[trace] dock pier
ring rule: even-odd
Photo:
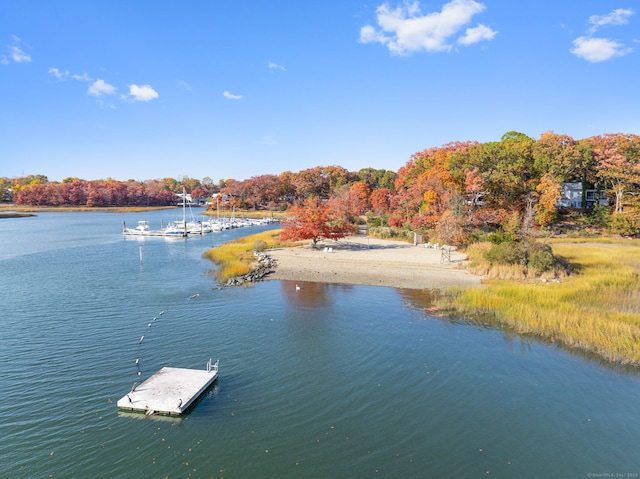
[[[210,358],[204,370],[181,368],[165,367],[140,384],[134,386],[130,392],[117,401],[118,408],[125,411],[140,412],[149,415],[157,414],[164,415],[180,415],[187,411],[192,404],[201,396],[218,377],[219,359],[213,364]]]

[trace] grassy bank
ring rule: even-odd
[[[214,262],[219,268],[216,274],[219,282],[222,283],[231,278],[245,275],[251,271],[255,258],[253,254],[255,250],[261,251],[265,249],[283,246],[290,246],[292,243],[280,243],[279,236],[282,230],[278,229],[264,232],[254,235],[239,238],[208,250],[202,256]]]
[[[570,348],[576,348],[594,353],[610,361],[625,364],[640,365],[640,240],[631,240],[593,239],[565,239],[549,241],[555,254],[564,258],[572,265],[573,273],[557,282],[551,281],[520,281],[496,279],[488,280],[485,288],[458,291],[443,307],[452,309],[458,314],[473,318],[492,321],[522,334],[532,334],[552,341],[557,341]]]

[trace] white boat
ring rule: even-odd
[[[170,223],[166,228],[161,231],[164,236],[177,237],[187,237],[188,231],[182,225],[182,227],[174,223]]]
[[[213,230],[207,221],[196,221],[190,206],[189,204],[190,221],[186,221],[186,195],[183,188],[183,216],[182,220],[176,220],[171,223],[167,229],[173,234],[178,231],[181,231],[185,233],[184,235],[191,234],[200,234],[209,233]]]
[[[208,220],[210,221],[206,222],[211,231],[221,231],[225,228],[223,228],[223,224],[218,220]]]
[[[142,221],[138,221],[138,225],[134,228],[127,228],[125,223],[123,221],[123,235],[151,235],[152,231],[149,226],[148,221],[144,220],[140,220]]]
[[[176,221],[171,223],[161,231],[164,236],[177,237],[187,237],[189,232],[185,222],[186,216],[186,193],[183,187],[183,217],[182,221]]]

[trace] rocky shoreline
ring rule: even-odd
[[[267,254],[263,253],[258,253],[254,253],[257,259],[257,264],[255,268],[246,275],[230,278],[226,282],[225,286],[240,286],[247,283],[251,283],[264,280],[266,276],[275,272],[278,264],[278,261]]]

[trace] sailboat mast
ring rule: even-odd
[[[186,190],[183,186],[183,221],[184,233],[183,233],[185,237],[187,236],[187,232],[186,215]]]

